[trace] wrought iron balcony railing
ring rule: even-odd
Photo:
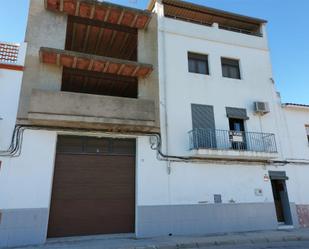
[[[224,130],[200,129],[195,129],[189,132],[190,142],[190,150],[202,149],[225,150],[231,150],[248,151],[257,152],[276,153],[277,151],[275,136],[276,135],[268,133],[248,132],[244,132]]]

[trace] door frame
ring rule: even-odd
[[[281,183],[283,187],[283,191],[281,193],[277,193],[280,195],[280,202],[283,210],[284,225],[293,225],[293,219],[291,211],[291,207],[289,199],[287,187],[286,182],[289,178],[286,176],[286,172],[284,171],[269,171],[270,182],[274,200],[274,204],[276,205],[274,195],[273,181],[274,182],[276,181]],[[279,225],[280,223],[278,220],[277,209],[276,212],[276,218],[278,222]]]

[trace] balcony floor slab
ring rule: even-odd
[[[192,156],[204,158],[208,158],[229,159],[236,159],[257,160],[265,160],[274,159],[278,157],[278,153],[260,152],[249,151],[231,150],[225,150],[205,149],[194,149],[196,150],[191,150]]]

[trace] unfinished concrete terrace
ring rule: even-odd
[[[58,126],[70,128],[82,127],[92,129],[151,131],[157,132],[159,127],[157,118],[155,101],[159,92],[153,92],[154,86],[158,84],[151,76],[154,70],[153,63],[155,59],[153,55],[143,50],[138,51],[139,47],[147,47],[144,41],[151,41],[143,38],[152,34],[152,32],[146,32],[152,16],[151,12],[104,2],[84,0],[32,0],[30,9],[31,13],[27,31],[31,55],[27,60],[33,60],[29,65],[25,73],[22,95],[22,102],[20,106],[20,114],[27,112],[26,118],[19,114],[19,119],[35,125],[50,126]],[[48,32],[49,40],[43,38]],[[141,31],[143,39],[138,39]],[[144,84],[140,93],[140,84]],[[143,111],[144,105],[148,114]],[[144,61],[138,61],[139,57]],[[45,97],[47,101],[42,101]]]
[[[107,96],[103,96],[65,92],[60,92],[37,90],[33,90],[31,98],[29,113],[29,118],[33,124],[48,126],[66,127],[88,129],[96,130],[105,129],[111,131],[120,131],[124,130],[131,131],[156,132],[159,130],[155,128],[155,111],[154,102],[150,100],[137,99]]]
[[[113,74],[134,77],[147,77],[152,71],[152,65],[143,63],[139,63],[132,61],[125,60],[102,56],[91,55],[91,54],[75,52],[66,50],[62,50],[50,48],[46,48],[42,47],[40,50],[40,54],[41,62],[44,63],[54,64],[54,65],[81,70],[86,70],[96,72],[108,73]]]
[[[70,15],[90,19],[106,22],[107,23],[116,24],[133,28],[142,29],[146,28],[150,20],[151,16],[151,12],[133,8],[127,7],[106,2],[101,2],[94,0],[45,0],[45,5],[46,9],[53,11],[61,12]]]

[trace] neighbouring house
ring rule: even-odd
[[[138,238],[157,236],[201,234],[309,227],[309,195],[305,192],[309,187],[309,107],[305,105],[282,104],[273,79],[266,29],[267,21],[181,1],[171,0],[151,0],[146,11],[95,0],[31,0],[25,43],[19,45],[0,42],[0,247],[38,244],[45,243],[48,238],[108,234],[132,234]]]

